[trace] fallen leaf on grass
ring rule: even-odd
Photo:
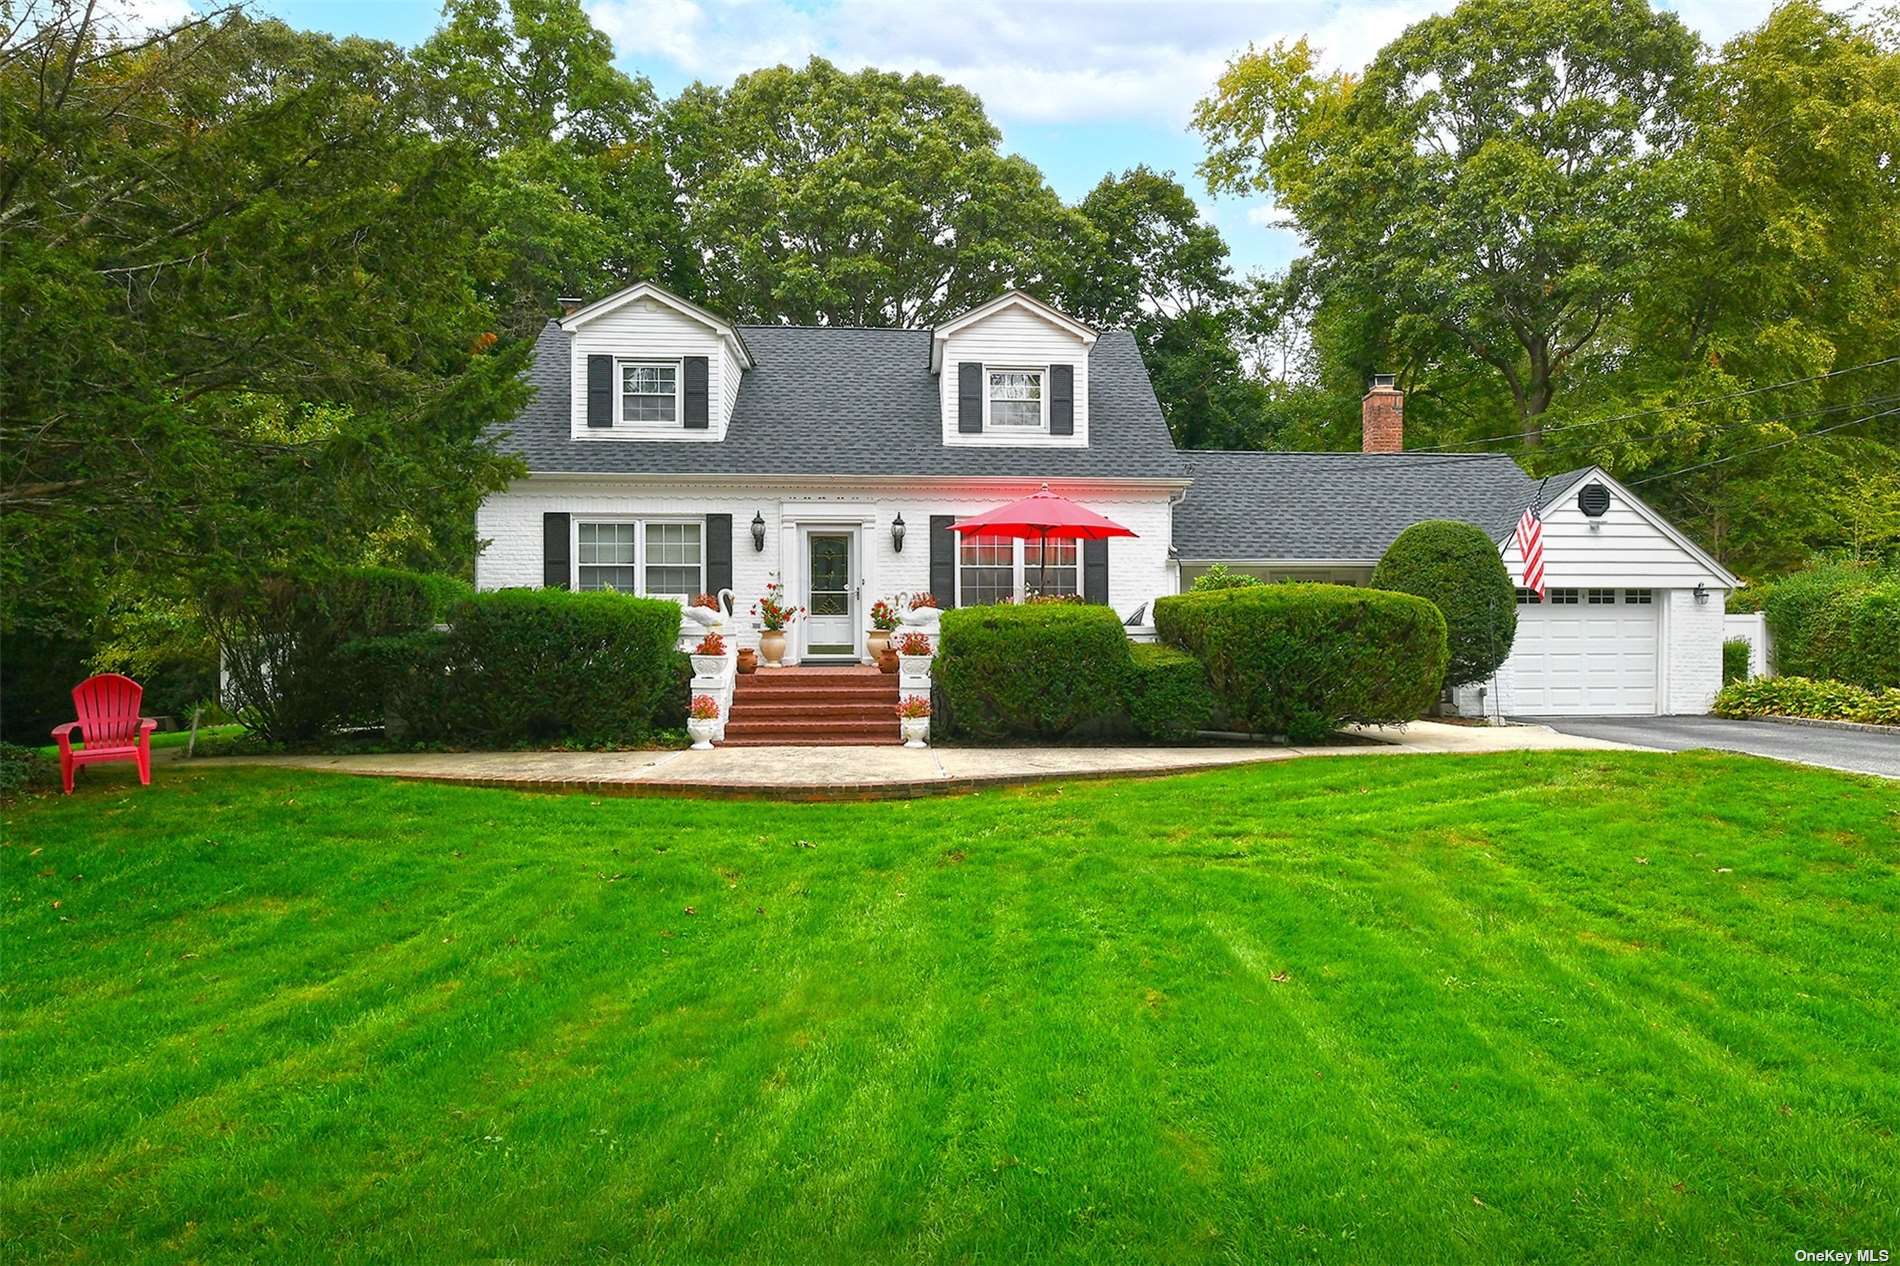
[[[1290,981],[1290,973],[1286,971],[1281,971],[1271,976],[1271,980],[1275,983],[1286,983]]]
[[[1636,863],[1642,865],[1649,865],[1649,858],[1640,856],[1635,858]]]
[[[796,847],[807,849],[812,849],[816,847],[811,841],[803,839],[796,840]]]
[[[692,916],[696,915],[696,908],[690,905],[683,908],[683,914],[687,916]]]
[[[1472,1196],[1472,1201],[1474,1205],[1481,1208],[1488,1207],[1480,1198],[1475,1195]]]

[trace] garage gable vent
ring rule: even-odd
[[[1584,486],[1578,494],[1577,503],[1581,511],[1587,516],[1593,518],[1601,517],[1609,508],[1611,499],[1607,490],[1602,484],[1593,482]]]

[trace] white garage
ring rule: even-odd
[[[1550,588],[1541,604],[1530,591],[1520,591],[1517,633],[1512,655],[1515,671],[1515,711],[1526,716],[1612,715],[1652,715],[1660,711],[1661,623],[1653,589],[1603,588]]]

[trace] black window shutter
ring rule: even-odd
[[[941,608],[948,609],[955,606],[955,571],[957,552],[956,534],[951,529],[956,516],[944,515],[932,515],[929,519],[929,581],[932,593]]]
[[[721,590],[731,588],[733,583],[733,520],[731,514],[712,514],[705,517],[705,531],[706,589],[716,597]]]
[[[1050,367],[1050,434],[1066,436],[1074,434],[1074,366],[1069,364],[1057,364]]]
[[[1083,542],[1083,597],[1085,602],[1106,605],[1109,601],[1108,541],[1104,539],[1088,539]]]
[[[958,433],[981,433],[983,424],[982,377],[982,365],[977,362],[958,362]]]
[[[683,390],[684,426],[689,429],[708,429],[709,423],[708,357],[702,356],[686,356],[683,361],[684,386]]]
[[[613,423],[612,411],[613,407],[613,358],[609,355],[589,355],[587,359],[587,426],[592,427],[610,427]]]
[[[570,516],[565,513],[544,512],[544,562],[543,587],[566,589],[570,587],[571,578],[570,559]]]

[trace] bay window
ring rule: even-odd
[[[609,589],[643,596],[673,598],[684,602],[704,589],[703,523],[699,522],[626,520],[578,521],[575,526],[575,588],[581,590]]]

